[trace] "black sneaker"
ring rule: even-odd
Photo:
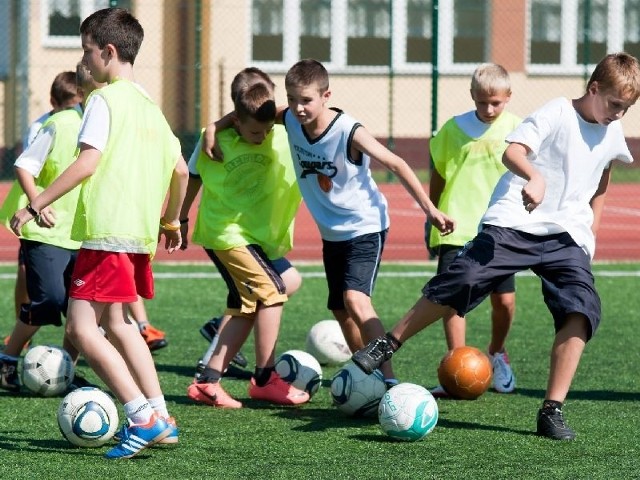
[[[97,385],[90,382],[84,377],[75,371],[73,382],[72,380],[71,384],[67,388],[67,392],[70,392],[79,388],[89,387],[94,388],[99,388]]]
[[[223,317],[213,317],[204,324],[199,330],[202,336],[210,343],[218,333],[219,327]]]
[[[370,342],[363,348],[352,355],[352,362],[368,375],[378,368],[394,354],[388,338],[386,336],[382,336],[375,339]]]
[[[13,392],[19,392],[21,387],[17,368],[18,362],[6,359],[0,359],[0,388],[6,390]]]
[[[543,409],[541,408],[538,413],[537,420],[537,435],[556,440],[575,440],[576,434],[571,428],[567,426],[564,420],[562,410],[557,408],[549,408]]]

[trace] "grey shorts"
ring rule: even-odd
[[[463,248],[462,246],[444,245],[440,245],[437,249],[438,260],[437,273],[445,272],[448,267],[455,259]],[[501,294],[506,293],[515,293],[515,275],[511,275],[497,286],[491,293]]]
[[[486,225],[477,236],[462,249],[446,271],[433,277],[422,290],[425,297],[435,303],[450,306],[463,316],[479,304],[506,279],[517,272],[530,269],[541,278],[544,301],[553,317],[556,332],[562,327],[568,314],[580,313],[586,316],[590,324],[589,339],[595,334],[601,318],[601,303],[596,289],[589,256],[576,244],[568,233],[541,236],[533,235],[507,228]]]
[[[327,306],[328,310],[345,310],[344,299],[344,292],[348,290],[355,290],[371,296],[375,285],[387,232],[386,230],[381,232],[362,235],[349,240],[336,242],[323,240],[323,259],[329,292]]]

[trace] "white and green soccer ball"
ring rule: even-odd
[[[423,439],[434,429],[438,420],[438,406],[436,400],[428,390],[421,386],[409,383],[401,383],[394,386],[384,394],[378,408],[378,418],[382,431],[393,439],[405,441],[415,441]]]

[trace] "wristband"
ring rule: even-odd
[[[174,225],[170,223],[167,223],[164,218],[160,218],[160,227],[165,230],[170,231],[176,231],[180,230],[180,225]]]
[[[179,219],[180,225],[181,225],[189,223],[189,218]]]
[[[30,203],[28,203],[25,208],[29,214],[33,216],[34,218],[39,216],[39,212],[38,212],[32,207]]]

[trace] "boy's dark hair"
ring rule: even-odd
[[[273,93],[264,83],[259,82],[239,91],[236,96],[234,102],[235,112],[239,120],[242,121],[252,118],[259,122],[271,122],[275,120],[276,114],[276,106]]]
[[[636,100],[640,95],[640,65],[637,58],[625,52],[607,54],[596,66],[591,76],[586,89],[588,91],[590,85],[595,82],[604,90],[615,90],[631,99]]]
[[[321,63],[314,59],[303,59],[292,66],[288,71],[285,77],[285,87],[291,87],[308,86],[316,83],[321,94],[325,92],[329,89],[329,76],[327,71]]]
[[[95,12],[86,18],[82,23],[80,27],[80,33],[90,37],[97,44],[100,49],[104,49],[107,44],[112,44],[115,48],[121,61],[133,64],[140,48],[144,35],[143,29],[137,19],[126,10],[119,8],[106,8]]]
[[[239,72],[234,78],[231,84],[231,99],[235,102],[236,97],[241,90],[245,89],[254,84],[259,82],[264,83],[272,92],[275,87],[275,85],[269,76],[264,72],[258,68],[254,67],[248,67]]]
[[[70,106],[68,104],[77,96],[76,73],[72,71],[65,71],[58,74],[54,79],[51,86],[50,93],[52,101],[56,103],[58,107]]]

